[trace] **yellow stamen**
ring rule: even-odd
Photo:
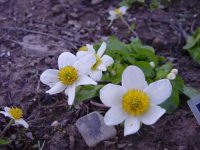
[[[78,78],[78,72],[74,67],[70,66],[67,66],[61,69],[60,70],[58,74],[59,80],[65,85],[72,85]]]
[[[79,48],[79,51],[88,51],[88,48],[85,46],[83,46]]]
[[[149,96],[144,92],[140,90],[129,90],[123,95],[122,106],[123,110],[129,114],[133,116],[139,116],[145,113],[149,109],[150,105]]]
[[[121,8],[118,8],[114,10],[115,14],[119,16],[123,14],[122,13],[120,9]]]
[[[13,118],[15,120],[21,119],[23,117],[23,113],[22,109],[15,107],[11,107],[9,111],[9,113]]]
[[[98,67],[102,62],[101,58],[97,55],[95,54],[96,59],[96,63],[93,65],[91,69],[93,70],[97,70]]]

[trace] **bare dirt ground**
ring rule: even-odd
[[[57,67],[57,58],[60,53],[64,51],[70,51],[75,53],[79,47],[88,43],[92,43],[105,40],[110,35],[114,35],[123,41],[128,42],[132,36],[131,33],[127,33],[127,29],[120,21],[116,21],[111,28],[107,28],[109,23],[107,19],[108,15],[108,10],[114,8],[120,1],[116,1],[106,0],[93,6],[89,0],[0,0],[0,107],[17,105],[23,108],[24,116],[30,125],[28,132],[22,129],[12,128],[5,135],[16,140],[7,149],[31,150],[36,143],[44,143],[44,150],[85,149],[92,149],[96,150],[105,149],[121,149],[130,150],[134,149],[151,150],[198,150],[200,146],[200,128],[188,107],[185,100],[181,98],[181,103],[180,108],[173,113],[163,117],[153,126],[143,126],[139,133],[128,137],[123,137],[123,127],[117,127],[118,133],[116,137],[100,144],[93,148],[88,148],[76,128],[74,124],[77,119],[94,110],[98,110],[103,113],[107,110],[91,105],[90,101],[82,103],[74,107],[68,107],[66,101],[66,96],[59,94],[55,96],[49,96],[44,92],[49,88],[39,82],[39,76],[45,69]],[[151,11],[148,7],[137,4],[131,8],[126,17],[129,22],[133,21],[135,16],[137,23],[136,31],[143,42],[154,46],[157,54],[164,56],[173,61],[187,84],[200,88],[200,68],[188,55],[182,48],[185,42],[185,33],[189,34],[197,28],[200,24],[200,0],[175,0],[170,4],[162,9]],[[9,120],[0,117],[0,129],[3,129]],[[56,120],[61,124],[57,127],[52,127],[51,123]]]

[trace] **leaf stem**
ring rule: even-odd
[[[132,28],[124,18],[121,14],[119,17],[122,21],[134,35],[137,39],[138,37],[138,35]]]
[[[3,130],[0,135],[1,138],[10,127],[14,121],[14,119],[11,119],[9,123],[7,125]]]

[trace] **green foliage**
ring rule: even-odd
[[[130,7],[131,6],[136,2],[145,3],[145,0],[123,0],[118,4],[121,6],[125,6]]]
[[[155,51],[153,47],[145,45],[143,45],[141,41],[137,38],[132,40],[130,43],[126,44],[120,41],[115,37],[110,37],[108,41],[107,47],[106,54],[112,57],[115,61],[113,65],[107,68],[107,71],[103,73],[103,76],[101,80],[100,85],[92,86],[83,86],[77,90],[76,99],[77,101],[81,101],[92,98],[98,96],[100,88],[102,87],[108,83],[119,84],[120,84],[121,80],[122,74],[125,68],[130,65],[135,65],[142,69],[148,82],[149,83],[154,82],[154,81],[166,78],[167,74],[170,73],[171,69],[173,68],[173,64],[172,63],[167,61],[164,57],[158,56],[155,53]],[[179,103],[179,95],[183,93],[184,85],[184,83],[180,76],[177,75],[176,79],[171,81],[171,83],[173,87],[172,95],[161,106],[165,108],[166,109],[168,113],[172,112],[178,107]],[[154,62],[155,66],[156,67],[150,67],[150,62]],[[98,45],[96,45],[96,48],[98,48]]]
[[[183,91],[184,95],[185,95],[190,98],[194,97],[198,95],[200,95],[200,89],[198,89],[188,86],[184,86],[184,90]]]
[[[0,147],[6,145],[10,144],[10,141],[0,138]]]
[[[184,49],[186,49],[189,53],[192,58],[198,63],[200,64],[200,27],[191,35],[193,36],[188,36],[186,46],[185,44]]]

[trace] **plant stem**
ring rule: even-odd
[[[122,21],[134,35],[137,39],[138,35],[132,28],[124,18],[121,14],[119,17]]]
[[[0,135],[1,138],[4,134],[10,127],[14,121],[12,118],[9,123],[7,125],[3,130]]]

